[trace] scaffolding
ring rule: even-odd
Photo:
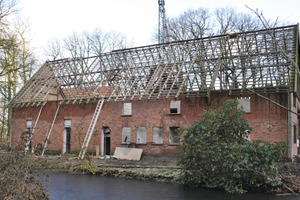
[[[231,94],[249,93],[249,89],[258,92],[291,92],[295,90],[296,70],[291,61],[298,62],[298,25],[287,26],[269,29],[214,36],[198,39],[166,43],[113,51],[93,57],[64,59],[46,62],[17,94],[10,103],[11,107],[38,106],[45,102],[57,101],[63,104],[69,104],[95,102],[102,98],[106,101],[122,101],[148,99],[191,97],[207,96],[212,91],[227,91]]]

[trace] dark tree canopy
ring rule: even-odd
[[[208,110],[201,116],[201,120],[188,127],[181,130],[182,133],[186,133],[181,147],[182,153],[180,154],[179,163],[183,169],[182,180],[187,184],[195,186],[202,186],[210,188],[221,188],[228,192],[241,193],[246,192],[248,189],[255,190],[269,191],[281,185],[281,180],[275,166],[276,163],[285,151],[285,144],[281,143],[275,144],[258,140],[253,140],[250,142],[243,138],[252,130],[247,120],[243,118],[243,111],[236,108],[238,104],[237,100],[228,100],[221,108],[214,110]]]

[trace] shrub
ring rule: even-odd
[[[38,175],[31,171],[31,166],[32,162],[30,160],[26,160],[24,153],[20,153],[16,151],[9,152],[0,152],[0,164],[1,162],[0,169],[0,199],[43,199],[49,199],[47,193],[47,192],[39,180]],[[0,149],[3,149],[1,143],[0,145]]]
[[[252,129],[247,120],[242,117],[244,111],[237,109],[238,102],[235,100],[227,100],[223,107],[216,110],[208,110],[201,116],[202,120],[195,122],[192,126],[180,129],[181,134],[185,134],[182,146],[179,147],[182,151],[179,158],[179,164],[183,167],[182,179],[185,184],[196,186],[202,186],[210,188],[220,188],[232,193],[242,193],[247,191],[247,189],[268,191],[281,185],[281,180],[278,174],[275,164],[284,152],[285,148],[285,144],[281,143],[274,144],[257,140],[250,142],[244,139]]]

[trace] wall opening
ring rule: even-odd
[[[153,144],[163,144],[163,131],[162,127],[153,127]]]
[[[295,125],[293,126],[294,138],[294,144],[298,143],[297,142],[297,126]]]
[[[103,150],[102,155],[109,155],[111,154],[110,150],[111,142],[111,129],[108,127],[104,127],[102,128],[103,132],[103,136],[102,134],[103,138],[102,142]]]
[[[138,127],[137,132],[137,144],[146,144],[147,142],[147,135],[146,128],[144,127]]]
[[[180,109],[181,105],[180,107],[180,101],[170,101],[170,114],[180,114],[181,112],[181,107]]]
[[[251,101],[250,97],[241,97],[243,98],[239,98],[237,99],[239,104],[238,105],[238,109],[240,109],[244,111],[246,113],[251,113],[251,107],[250,103],[251,103],[250,99]]]
[[[65,120],[64,134],[63,137],[63,153],[70,153],[71,151],[71,120]]]
[[[130,103],[123,103],[123,108],[122,115],[124,116],[128,116],[132,115],[132,104]]]
[[[178,145],[180,144],[180,140],[178,131],[179,127],[169,127],[170,133],[169,144],[178,144]]]
[[[297,134],[297,155],[299,155],[300,153],[300,146],[299,148],[300,144],[299,146],[300,131],[300,110],[298,110],[297,125],[298,128],[297,131],[298,129]]]
[[[26,142],[31,139],[30,138],[30,137],[32,129],[32,120],[27,120],[26,123],[26,131],[25,133],[26,135],[25,134]],[[32,143],[31,140],[28,147],[30,148],[27,150],[31,151],[32,147]]]
[[[131,127],[123,127],[122,132],[122,143],[125,144],[130,144],[131,142]]]

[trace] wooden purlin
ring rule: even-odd
[[[146,73],[145,72],[144,81],[147,82],[144,89],[144,92],[140,94],[139,99],[140,100],[142,99],[144,95],[148,95],[150,91],[150,96],[152,93],[150,90],[154,83],[155,79],[160,78],[162,75],[162,73],[158,72],[161,70],[161,66],[166,64],[165,63],[164,61],[167,60],[167,55],[165,52],[167,48],[168,47],[161,46],[156,54],[152,51],[149,51],[151,55],[150,57],[154,60],[151,61],[153,61],[149,67],[148,73]],[[152,88],[152,91],[155,90],[155,86],[154,88]],[[146,74],[150,75],[148,76],[146,76]],[[145,80],[150,80],[148,81]],[[154,62],[155,61],[157,62]],[[149,99],[149,96],[148,97]]]
[[[30,79],[25,85],[17,94],[12,101],[13,103],[13,101],[17,103],[26,102],[30,102],[29,94],[30,95],[36,94],[33,91],[33,89],[39,86],[40,86],[39,82],[43,81],[43,77],[40,76],[46,76],[46,72],[44,72],[48,66],[47,67],[47,63],[45,63]]]
[[[151,56],[147,56],[146,51],[147,50],[143,49],[143,55],[142,53],[143,57],[141,58],[139,57],[140,64],[141,63],[142,63],[143,58],[146,58],[146,62],[145,64],[141,64],[141,65],[141,67],[139,73],[137,75],[138,78],[135,79],[131,87],[132,87],[136,84],[138,84],[137,87],[135,91],[133,93],[130,100],[133,100],[138,93],[140,93],[140,89],[142,85],[143,84],[139,84],[138,85],[139,76],[140,78],[143,72],[145,73],[145,70],[144,70],[146,66],[150,66],[151,64],[150,65]],[[142,82],[146,81],[146,76],[144,76],[142,80]],[[150,48],[149,51],[151,52]],[[152,58],[153,60],[153,57]],[[125,98],[124,99],[125,101]]]
[[[103,96],[106,101],[119,101],[144,99],[177,98],[181,96],[198,96],[205,95],[212,90],[223,90],[242,93],[248,91],[243,88],[252,88],[264,91],[266,88],[273,87],[275,91],[291,91],[294,84],[294,67],[290,60],[296,60],[296,32],[297,26],[287,26],[266,30],[252,31],[228,35],[215,36],[192,40],[181,41],[120,50],[111,52],[92,57],[70,59],[60,68],[65,59],[47,62],[19,92],[11,103],[25,106],[37,102],[47,101],[47,95],[54,89],[61,90],[65,97],[64,102],[69,103],[77,103],[88,102],[92,99],[96,99]],[[218,62],[221,57],[222,65],[218,71]],[[54,73],[49,79],[49,73]]]
[[[67,61],[67,59],[65,59],[61,64],[60,62],[59,66],[52,67],[53,71],[52,72],[48,77],[45,81],[44,79],[44,85],[40,90],[34,97],[33,95],[33,99],[45,101],[48,99],[46,99],[51,90],[60,88],[59,87],[59,84],[58,84],[56,76],[58,75],[63,68],[65,64]],[[58,90],[57,91],[58,93]]]

